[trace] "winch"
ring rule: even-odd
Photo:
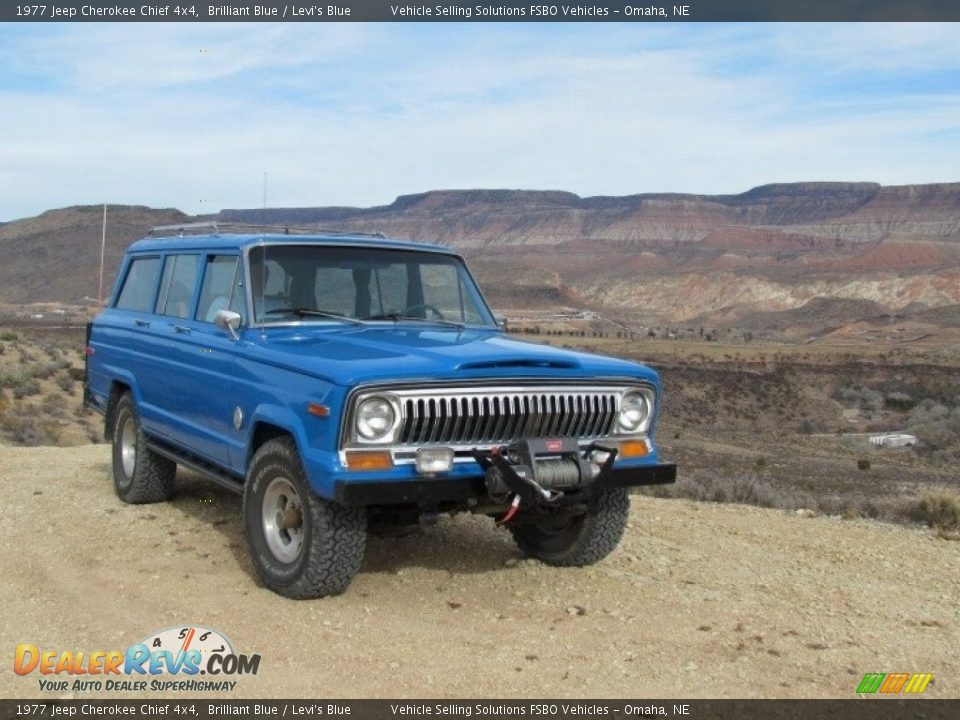
[[[485,470],[485,484],[490,497],[504,502],[513,494],[520,497],[528,507],[564,504],[568,492],[589,490],[605,471],[612,467],[618,452],[616,448],[602,447],[594,444],[582,452],[576,438],[543,439],[531,438],[500,448],[493,448],[488,451],[475,451],[474,456]],[[582,502],[587,498],[583,492],[574,492],[575,501]]]

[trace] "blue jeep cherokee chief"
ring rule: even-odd
[[[628,518],[628,486],[674,482],[676,466],[660,462],[652,437],[659,404],[659,376],[644,365],[511,339],[498,324],[461,258],[449,248],[369,236],[299,235],[282,232],[224,233],[211,224],[154,229],[162,234],[136,242],[127,251],[108,307],[88,327],[86,401],[105,416],[105,437],[112,442],[114,489],[125,503],[149,503],[172,498],[178,463],[242,495],[245,528],[253,561],[265,584],[285,597],[306,598],[342,592],[362,565],[368,522],[416,522],[444,512],[470,511],[498,518],[526,554],[557,566],[583,566],[605,558],[619,542]]]

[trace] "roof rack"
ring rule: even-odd
[[[171,233],[175,233],[181,237],[188,233],[199,232],[204,229],[211,230],[215,234],[219,234],[219,225],[215,222],[210,221],[206,222],[199,222],[169,225],[153,226],[148,233],[151,235],[162,235]]]
[[[304,227],[288,225],[262,225],[247,223],[207,221],[201,222],[156,226],[152,227],[148,233],[152,236],[161,236],[173,233],[180,237],[190,234],[212,233],[218,236],[222,230],[231,231],[243,230],[258,232],[273,232],[286,235],[316,235],[372,237],[386,239],[385,235],[379,231],[374,233],[338,230],[328,230],[318,227]]]

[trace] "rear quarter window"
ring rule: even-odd
[[[160,265],[160,260],[157,256],[147,258],[136,258],[132,260],[115,304],[115,308],[143,312],[149,312],[152,308]]]

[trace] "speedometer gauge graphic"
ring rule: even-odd
[[[210,656],[214,654],[231,655],[235,654],[231,641],[224,635],[215,629],[200,625],[182,625],[167,628],[150,634],[141,642],[148,647],[151,652],[169,651],[175,657],[183,655],[189,651],[199,651],[201,660],[196,664],[200,667],[205,667]]]

